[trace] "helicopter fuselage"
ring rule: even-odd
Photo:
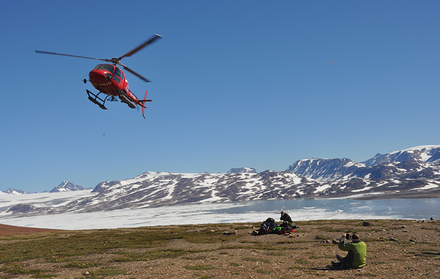
[[[125,78],[124,74],[117,66],[109,64],[100,64],[96,66],[90,71],[89,75],[89,79],[92,84],[98,91],[106,94],[112,96],[117,96],[121,94],[120,90],[124,90],[128,89],[128,83]]]
[[[139,99],[129,90],[129,86],[128,82],[125,78],[124,72],[114,65],[110,64],[99,64],[92,69],[89,74],[89,79],[92,84],[98,91],[111,96],[119,97],[121,101],[127,103],[128,100],[136,104],[139,104]]]

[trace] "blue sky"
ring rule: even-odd
[[[227,172],[230,168],[246,166],[256,168],[258,172],[268,169],[282,171],[298,160],[306,158],[347,158],[362,162],[376,155],[420,145],[440,144],[439,110],[440,38],[438,38],[440,1],[122,1],[17,1],[2,2],[1,31],[2,74],[0,190],[12,188],[39,192],[52,189],[64,180],[87,187],[94,187],[101,181],[126,179],[148,171],[189,172]],[[34,49],[103,58],[119,57],[155,34],[161,34],[163,38],[122,62],[153,82],[146,83],[127,72],[131,90],[141,98],[147,89],[153,102],[148,104],[145,121],[139,112],[119,103],[109,103],[105,112],[88,100],[85,90],[97,91],[82,81],[98,62],[91,60],[36,54]]]

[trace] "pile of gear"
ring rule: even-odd
[[[281,211],[281,216],[280,221],[281,219],[282,223],[278,225],[273,218],[267,218],[263,223],[262,222],[258,231],[253,231],[252,234],[255,235],[278,234],[282,235],[284,234],[288,234],[294,232],[296,228],[300,227],[292,224],[292,220],[288,214],[283,211]]]

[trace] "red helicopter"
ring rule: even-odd
[[[36,53],[57,55],[97,60],[114,63],[112,64],[98,64],[89,72],[89,80],[92,84],[99,92],[95,94],[88,90],[86,90],[89,100],[96,104],[102,109],[106,110],[105,103],[107,101],[118,101],[117,96],[121,102],[126,103],[129,107],[134,109],[138,106],[142,106],[142,114],[145,119],[144,111],[146,107],[144,102],[150,102],[153,100],[146,100],[147,91],[143,100],[138,99],[129,89],[129,85],[124,73],[117,65],[122,66],[126,70],[147,82],[149,82],[149,80],[140,75],[119,61],[125,57],[129,57],[153,42],[163,37],[155,33],[155,35],[131,51],[118,58],[104,59],[81,56],[42,51],[35,50]],[[108,95],[103,99],[98,96],[102,93]],[[84,83],[86,83],[87,79],[84,79]]]

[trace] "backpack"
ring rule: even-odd
[[[268,222],[275,223],[275,220],[273,218],[269,217],[270,218],[267,218],[265,222]]]
[[[266,234],[273,233],[275,228],[278,227],[276,223],[271,221],[274,220],[273,218],[269,218],[267,220],[260,225],[260,228],[258,232],[258,235],[262,235]],[[269,219],[273,219],[271,220]]]

